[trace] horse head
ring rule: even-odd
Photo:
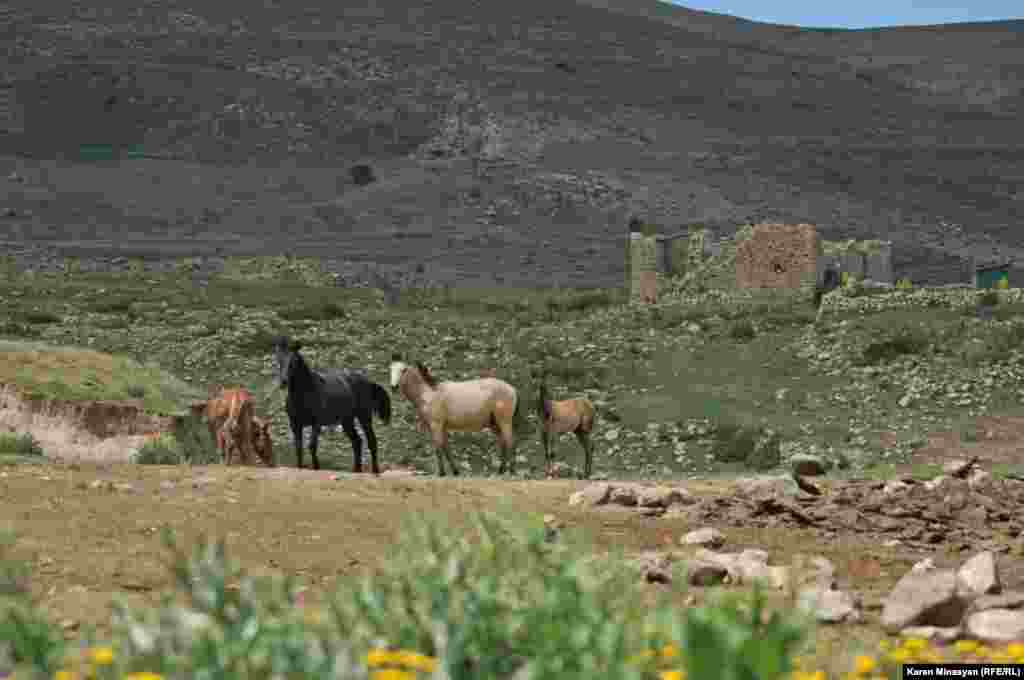
[[[287,388],[301,359],[298,352],[302,345],[299,341],[291,340],[285,336],[278,336],[273,340],[272,349],[274,367],[279,385],[282,389]]]
[[[393,391],[397,391],[399,387],[403,373],[408,367],[401,359],[400,355],[396,353],[392,355],[392,360],[389,368],[390,378],[390,386]]]
[[[416,361],[416,366],[426,384],[433,388],[437,386],[437,381],[431,373],[428,367],[420,361]]]

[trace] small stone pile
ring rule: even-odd
[[[695,498],[683,488],[662,486],[648,486],[637,484],[606,483],[602,482],[589,485],[582,490],[571,495],[568,505],[595,508],[601,506],[638,509],[642,514],[655,516],[662,514],[668,509],[674,506],[682,506],[695,502]]]
[[[828,538],[842,532],[877,536],[884,544],[922,547],[949,544],[964,551],[979,546],[998,551],[1008,551],[1011,540],[1021,541],[1024,524],[1024,479],[995,479],[973,461],[955,461],[946,465],[944,474],[924,483],[909,477],[888,481],[833,481],[821,488],[800,476],[744,480],[731,495],[693,497],[683,488],[595,483],[572,495],[569,505],[586,507],[615,506],[635,509],[648,516],[683,516],[692,523],[751,528],[814,528]]]

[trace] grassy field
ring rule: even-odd
[[[424,361],[443,379],[467,378],[489,367],[521,389],[528,415],[519,425],[523,477],[540,477],[543,460],[535,430],[535,370],[545,366],[558,396],[586,393],[599,409],[595,470],[611,479],[684,479],[694,494],[723,492],[739,476],[779,471],[787,455],[814,452],[837,465],[833,477],[935,476],[943,458],[918,456],[935,430],[953,432],[964,447],[987,447],[986,417],[1017,417],[1024,383],[1019,343],[1024,334],[1017,303],[1001,302],[993,321],[973,319],[973,308],[931,303],[927,292],[862,300],[899,309],[837,309],[817,321],[809,303],[757,297],[725,304],[718,295],[668,296],[656,306],[625,306],[618,291],[408,291],[392,306],[376,291],[325,287],[301,263],[272,278],[251,261],[202,289],[175,275],[24,277],[0,281],[4,310],[1,374],[32,398],[138,398],[153,412],[177,412],[213,384],[241,384],[257,394],[257,412],[273,417],[277,458],[284,466],[293,464],[281,393],[271,382],[268,341],[279,332],[301,339],[314,366],[364,366],[383,384],[392,352]],[[388,563],[385,547],[400,542],[403,518],[439,512],[454,530],[461,520],[495,508],[534,519],[548,512],[590,534],[599,550],[656,550],[690,528],[670,519],[652,521],[637,515],[567,510],[566,499],[584,482],[349,478],[306,474],[290,479],[255,470],[126,465],[20,465],[3,471],[4,520],[24,538],[18,555],[34,564],[33,589],[50,619],[105,625],[105,602],[118,593],[134,605],[154,604],[165,582],[155,543],[160,526],[172,527],[187,545],[206,535],[221,536],[247,569],[289,573],[317,591]],[[863,596],[876,602],[920,555],[851,535],[828,540],[798,529],[731,529],[730,546],[765,548],[772,556],[808,553],[826,555]],[[433,471],[433,455],[407,404],[397,403],[393,425],[378,428],[383,464]],[[831,668],[849,668],[855,652],[872,649],[882,634],[871,624],[819,629],[811,656]],[[451,438],[456,458],[477,478],[497,467],[491,435],[458,433]],[[3,463],[42,462],[44,452],[13,433],[0,441]],[[345,471],[351,462],[348,440],[331,432],[321,450],[327,467]],[[1011,449],[987,468],[998,475],[1022,469]],[[576,466],[581,458],[575,442],[562,440],[558,457]],[[868,553],[873,576],[863,578]]]
[[[1024,385],[1017,348],[1024,336],[1019,304],[1003,304],[996,321],[982,322],[957,309],[921,306],[869,314],[836,312],[813,324],[815,310],[807,303],[755,298],[743,304],[717,302],[715,297],[671,299],[652,307],[623,306],[620,291],[410,291],[395,305],[385,306],[378,291],[318,286],[314,267],[301,261],[282,271],[250,260],[200,289],[185,277],[140,275],[13,278],[0,284],[6,310],[1,331],[13,340],[82,348],[115,355],[79,354],[74,369],[59,363],[65,354],[8,354],[0,380],[27,383],[31,395],[59,398],[140,398],[154,411],[166,411],[217,384],[240,384],[257,394],[257,411],[272,416],[276,446],[286,465],[291,454],[281,392],[271,383],[269,339],[280,332],[302,339],[312,365],[364,367],[383,385],[392,352],[423,361],[444,380],[474,377],[488,367],[520,389],[529,416],[520,424],[518,452],[530,470],[539,470],[540,448],[535,429],[536,370],[546,366],[557,397],[586,393],[600,411],[596,471],[612,476],[703,476],[734,473],[742,455],[729,447],[751,431],[779,433],[785,452],[815,450],[861,467],[902,461],[928,430],[965,428],[979,414],[1017,413]],[[399,402],[395,426],[378,429],[385,463],[429,467],[433,461],[426,440],[411,427],[411,408]],[[478,473],[497,463],[490,434],[454,434],[454,454]],[[348,441],[331,433],[324,446],[326,466],[349,467]],[[575,466],[581,455],[568,436],[559,445],[560,455]]]

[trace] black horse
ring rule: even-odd
[[[312,431],[309,448],[314,469],[320,469],[317,453],[318,440],[321,427],[341,424],[353,447],[353,472],[362,472],[362,442],[353,422],[358,419],[368,441],[372,462],[372,472],[379,475],[377,439],[372,427],[372,414],[376,413],[386,425],[391,421],[391,400],[384,387],[371,381],[365,371],[350,369],[326,369],[314,372],[299,352],[300,344],[282,336],[274,339],[272,347],[275,369],[281,388],[287,388],[286,409],[293,435],[298,467],[303,468],[303,453],[302,432],[304,427],[311,426]]]

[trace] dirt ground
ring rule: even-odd
[[[881,489],[885,481],[816,478],[821,496],[777,497],[779,502],[762,502],[739,481],[656,482],[684,487],[698,499],[682,511],[649,518],[634,508],[585,508],[568,506],[569,496],[588,482],[573,480],[438,479],[390,469],[382,477],[290,468],[197,468],[77,461],[0,467],[0,526],[13,528],[19,538],[14,556],[33,563],[32,591],[52,619],[64,625],[71,636],[85,623],[105,632],[111,598],[118,594],[134,605],[154,604],[171,585],[159,529],[168,525],[186,547],[204,536],[225,539],[229,553],[251,573],[274,572],[293,575],[310,587],[311,599],[330,590],[334,582],[373,568],[401,538],[402,521],[428,513],[446,514],[453,531],[476,511],[506,511],[538,517],[553,513],[565,526],[585,529],[602,549],[675,551],[685,555],[678,539],[688,531],[709,525],[722,530],[728,552],[757,547],[768,551],[770,563],[785,564],[796,553],[827,556],[836,566],[839,586],[862,596],[866,619],[853,632],[862,639],[881,636],[875,623],[885,594],[916,561],[930,556],[938,566],[954,566],[982,548],[1015,555],[1020,546],[1024,483],[1011,480],[971,496],[963,508],[932,514],[935,500],[923,483],[908,481],[908,491],[896,500]],[[965,444],[953,433],[935,433],[913,463],[933,464],[978,455],[985,465],[1013,461],[1024,437],[1024,418],[985,418],[977,421],[983,442]],[[1018,560],[1002,559],[1003,587],[1021,587],[1024,575]],[[852,631],[846,626],[821,631],[826,640]]]

